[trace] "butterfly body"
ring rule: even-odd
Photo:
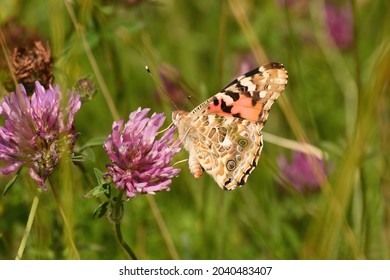
[[[287,72],[281,63],[271,63],[255,69],[234,80],[218,93],[198,106],[191,112],[179,111],[173,112],[173,120],[178,129],[180,139],[184,147],[189,153],[189,168],[195,178],[199,178],[205,171],[211,175],[222,189],[229,190],[245,184],[249,175],[256,166],[263,146],[263,139],[261,131],[268,117],[270,107],[284,89],[287,82]]]

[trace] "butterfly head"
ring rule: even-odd
[[[172,119],[175,126],[178,126],[181,121],[185,118],[188,113],[188,112],[183,111],[181,110],[177,111],[172,112]]]

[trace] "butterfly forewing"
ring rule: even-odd
[[[224,116],[232,116],[246,119],[250,121],[258,121],[263,122],[267,119],[270,107],[284,89],[287,83],[287,72],[281,63],[271,63],[255,69],[236,79],[227,86],[216,95],[214,97],[207,108],[207,113],[213,113]]]

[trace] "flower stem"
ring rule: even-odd
[[[158,206],[154,198],[154,197],[148,195],[147,198],[149,204],[152,210],[153,215],[156,221],[167,247],[170,254],[174,260],[176,260],[180,259],[179,255],[170,235],[167,227],[163,218],[161,214]]]
[[[42,192],[42,188],[38,187],[35,196],[34,196],[31,208],[26,226],[20,245],[17,254],[15,258],[15,260],[19,260],[22,258],[23,254],[32,226],[36,213],[37,208],[39,203],[40,196]]]
[[[115,120],[119,120],[119,114],[116,108],[103,75],[94,56],[85,34],[85,29],[77,20],[75,12],[71,3],[71,1],[64,1],[67,10],[75,29],[77,34],[81,39],[85,53],[88,59],[96,78],[99,85],[104,98],[111,113],[111,114]]]
[[[58,209],[63,220],[65,228],[67,232],[69,237],[69,241],[73,251],[76,258],[76,259],[80,259],[80,255],[79,254],[76,246],[72,237],[72,232],[67,218],[61,202],[55,189],[54,185],[52,181],[49,176],[49,180],[52,190],[54,196],[57,204]]]
[[[133,260],[137,260],[137,258],[135,254],[131,248],[124,240],[122,235],[120,222],[122,214],[122,208],[123,206],[122,201],[123,191],[120,191],[117,197],[116,202],[114,208],[114,214],[115,230],[117,239],[120,244]]]
[[[124,241],[121,231],[120,222],[115,222],[115,230],[117,238],[120,244],[133,260],[137,260],[137,258],[135,254],[128,244]]]

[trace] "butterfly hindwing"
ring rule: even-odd
[[[263,144],[261,130],[259,124],[238,118],[227,118],[210,114],[202,116],[198,121],[210,123],[210,126],[205,126],[193,135],[194,139],[189,150],[190,155],[189,160],[189,165],[191,173],[197,178],[202,175],[203,170],[212,175],[220,187],[227,190],[243,184],[246,182],[248,176],[257,164]]]

